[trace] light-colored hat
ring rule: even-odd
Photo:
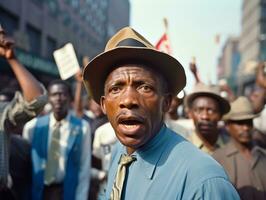
[[[231,103],[231,108],[230,112],[223,117],[223,119],[227,121],[230,120],[236,121],[252,119],[258,116],[258,114],[254,114],[254,113],[251,102],[249,101],[247,97],[241,96],[236,99],[236,100]]]
[[[100,54],[90,61],[88,65],[84,68],[83,75],[83,80],[87,91],[91,93],[95,101],[99,103],[101,97],[104,93],[104,85],[107,77],[109,73],[116,67],[122,64],[148,64],[148,66],[157,71],[163,76],[168,83],[169,90],[173,95],[177,95],[186,85],[186,78],[184,70],[182,66],[176,59],[169,55],[165,53],[159,51],[155,49],[155,47],[142,36],[130,27],[125,27],[115,34],[108,42],[103,53]]]
[[[196,84],[193,90],[193,92],[188,95],[185,100],[185,105],[189,108],[191,108],[193,101],[198,97],[206,96],[214,99],[218,102],[221,113],[223,115],[229,112],[230,110],[230,105],[228,101],[222,97],[220,95],[218,86],[211,86],[201,83],[197,83],[199,84]]]

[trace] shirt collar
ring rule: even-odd
[[[254,168],[260,159],[261,156],[265,157],[266,155],[266,150],[258,146],[255,146],[252,150],[253,160],[252,158],[252,163],[251,167]]]
[[[50,124],[53,128],[56,124],[57,122],[58,124],[58,122],[55,118],[53,112],[51,112],[50,115]],[[70,116],[70,112],[68,112],[67,116],[65,118],[60,121],[60,124],[63,125],[67,123],[68,120],[69,122]]]
[[[153,175],[161,156],[165,148],[164,145],[164,141],[165,143],[166,136],[165,132],[167,129],[165,125],[163,125],[160,130],[159,133],[154,136],[149,142],[145,144],[145,146],[133,153],[133,155],[135,154],[137,159],[141,160],[140,161],[140,164],[143,164],[143,167],[146,174],[147,178],[152,179]]]
[[[196,147],[200,149],[206,153],[211,154],[213,153],[213,151],[206,147],[203,142],[197,134],[198,133],[194,132],[191,134],[190,141],[190,142],[194,144]],[[221,137],[222,136],[218,136],[217,140],[215,144],[215,149],[216,149],[224,145],[224,143]]]
[[[254,168],[258,162],[260,158],[261,155],[265,156],[266,154],[266,150],[258,146],[254,146],[251,152],[252,156],[251,164],[251,168]],[[226,156],[229,157],[236,154],[240,153],[233,141],[232,139],[231,139],[226,146]]]
[[[229,157],[235,154],[239,153],[239,151],[236,147],[232,139],[231,139],[226,146],[226,156]]]

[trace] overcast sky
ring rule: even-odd
[[[241,12],[242,0],[131,0],[131,16],[130,25],[134,28],[154,44],[156,43],[164,32],[163,18],[166,17],[168,19],[169,29],[168,29],[173,51],[173,56],[178,59],[185,68],[188,79],[187,90],[191,90],[192,85],[194,84],[192,76],[188,69],[188,64],[193,56],[195,56],[197,61],[201,78],[206,82],[216,83],[216,69],[218,57],[221,53],[222,47],[226,39],[230,36],[239,36],[241,29]],[[221,39],[219,44],[216,44],[214,39],[216,34],[219,34]]]

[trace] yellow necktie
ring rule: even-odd
[[[136,160],[136,158],[132,156],[130,156],[123,154],[125,155],[121,155],[118,167],[117,174],[116,172],[116,177],[112,190],[111,196],[111,200],[120,200],[121,198],[122,191],[123,189],[123,185],[126,174],[126,167],[130,165],[132,162]]]
[[[56,177],[56,173],[59,166],[60,148],[60,123],[57,123],[52,133],[52,136],[50,146],[48,151],[48,155],[45,172],[45,184],[48,185],[54,182]]]

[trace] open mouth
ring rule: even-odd
[[[140,121],[136,120],[124,120],[120,122],[120,124],[127,128],[131,129],[136,127],[140,125],[141,124],[142,124]]]
[[[143,124],[143,120],[139,118],[135,117],[122,117],[118,119],[119,126],[123,131],[123,132],[127,133],[125,132],[131,133],[136,131],[140,129]]]

